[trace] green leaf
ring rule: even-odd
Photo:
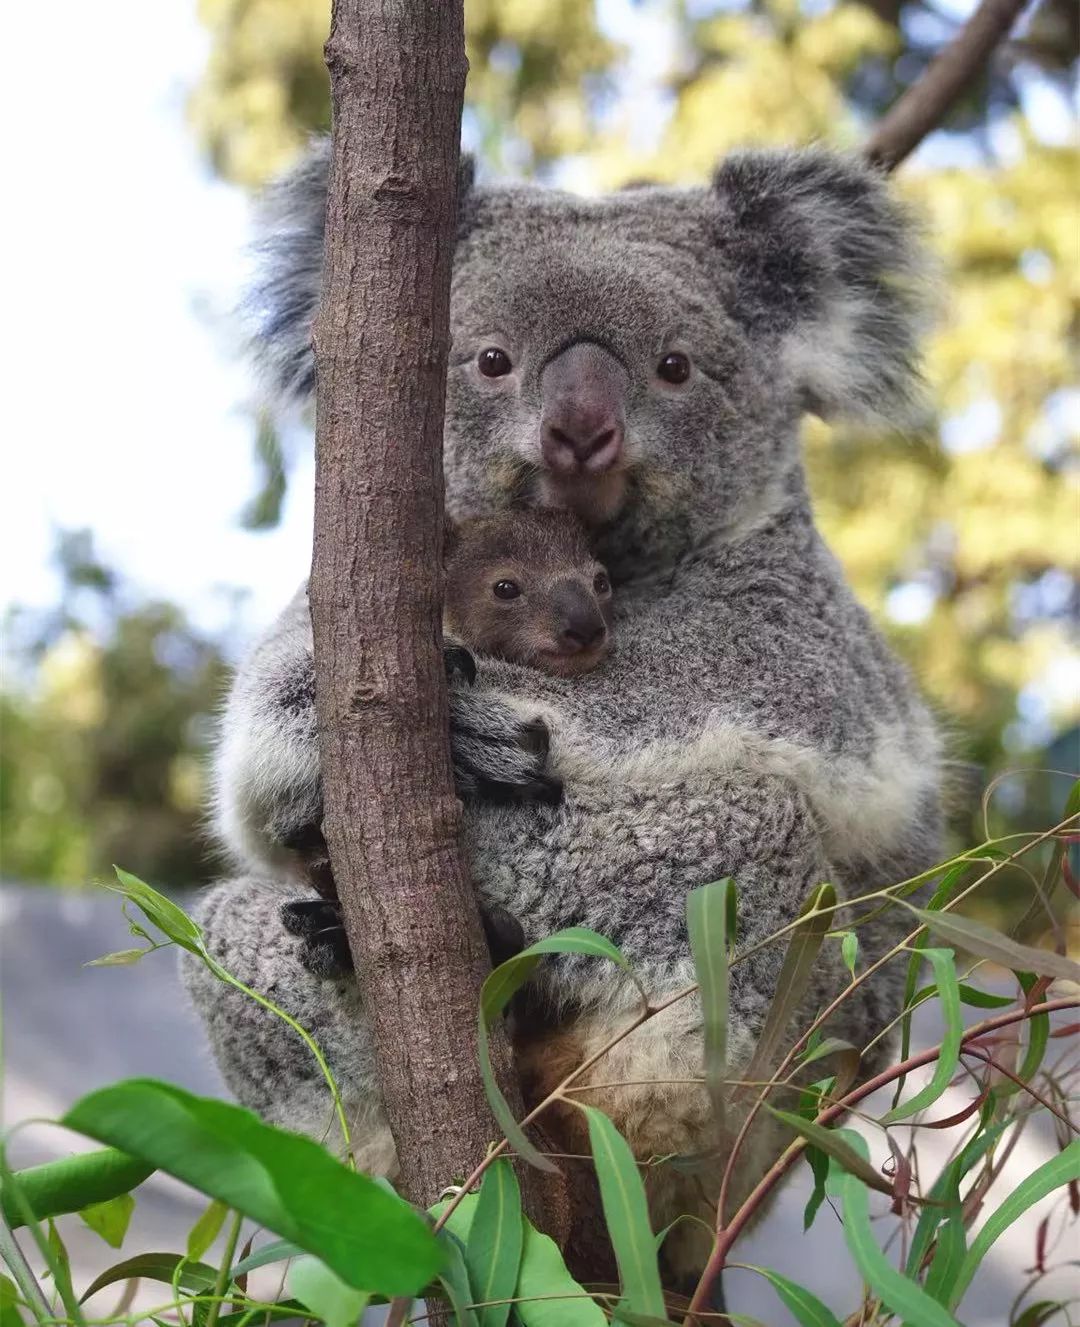
[[[832,1312],[809,1291],[770,1269],[749,1265],[750,1269],[758,1273],[772,1284],[785,1306],[802,1327],[841,1327],[840,1322]]]
[[[203,934],[200,928],[173,902],[140,879],[118,867],[114,867],[118,883],[103,882],[105,888],[113,892],[119,893],[131,900],[157,928],[177,944],[193,953],[200,954],[204,952]]]
[[[182,1288],[196,1292],[208,1290],[215,1286],[217,1271],[206,1264],[189,1262],[181,1255],[175,1253],[151,1252],[137,1255],[109,1268],[96,1278],[81,1296],[80,1303],[84,1303],[95,1294],[113,1284],[132,1279],[147,1279],[171,1285],[175,1277]]]
[[[46,1220],[47,1233],[48,1259],[54,1282],[63,1304],[75,1304],[75,1299],[71,1276],[71,1265],[68,1250],[52,1218]]]
[[[493,1162],[483,1177],[475,1214],[465,1247],[465,1260],[475,1301],[479,1303],[512,1298],[516,1287],[523,1243],[523,1217],[519,1187],[510,1162],[504,1158]],[[479,1327],[505,1327],[510,1309],[509,1303],[477,1309]]]
[[[829,1163],[827,1155],[814,1145],[807,1145],[805,1156],[811,1170],[814,1181],[814,1187],[804,1209],[803,1222],[804,1233],[810,1229],[826,1196],[825,1184],[828,1176]]]
[[[1039,1301],[1031,1305],[1013,1322],[1012,1327],[1043,1327],[1068,1306],[1065,1301]]]
[[[926,1292],[938,1303],[948,1307],[950,1291],[966,1253],[966,1237],[962,1213],[957,1199],[955,1213],[942,1223],[938,1231],[936,1248],[925,1282]]]
[[[151,951],[144,948],[132,948],[113,952],[85,963],[84,966],[120,966],[134,964]]]
[[[135,1200],[130,1193],[123,1193],[114,1198],[87,1206],[79,1210],[79,1215],[83,1222],[113,1248],[121,1247],[135,1207]]]
[[[289,1268],[285,1281],[290,1293],[328,1327],[350,1327],[357,1322],[369,1302],[370,1296],[367,1292],[357,1290],[346,1284],[320,1260],[310,1255],[302,1255]]]
[[[1050,1032],[1050,1020],[1048,1012],[1031,1015],[1027,1020],[1027,1042],[1021,1062],[1016,1071],[1016,1075],[1022,1082],[1029,1083],[1040,1069],[1047,1048]],[[999,1099],[1021,1090],[1020,1084],[1007,1080],[995,1086]],[[1017,978],[1025,995],[1029,995],[1037,980],[1032,973],[1019,973]]]
[[[19,1306],[19,1293],[14,1282],[7,1275],[0,1274],[0,1327],[24,1327],[24,1321]]]
[[[16,1196],[16,1189],[37,1220],[78,1211],[95,1204],[106,1202],[138,1186],[154,1171],[155,1167],[113,1147],[78,1154],[16,1172],[0,1193],[0,1209],[6,1222],[15,1230],[25,1224],[25,1213]]]
[[[571,927],[563,930],[532,945],[494,969],[485,980],[481,992],[478,1022],[478,1037],[481,1074],[489,1104],[509,1144],[524,1160],[541,1170],[558,1173],[558,1167],[534,1147],[519,1125],[496,1082],[490,1059],[489,1031],[516,993],[527,980],[545,955],[563,953],[579,953],[610,960],[629,972],[629,962],[616,946],[602,936],[584,927]]]
[[[317,1256],[353,1288],[402,1295],[418,1292],[437,1271],[441,1259],[435,1240],[419,1214],[366,1177],[351,1171],[312,1140],[268,1125],[245,1109],[151,1080],[136,1078],[84,1096],[62,1119],[67,1127],[122,1148],[202,1191]]]
[[[628,1308],[636,1312],[665,1317],[666,1311],[658,1268],[656,1248],[649,1220],[647,1201],[639,1170],[628,1144],[607,1116],[595,1107],[581,1105],[588,1122],[589,1139],[597,1174],[606,1226],[619,1269],[622,1292]]]
[[[878,1191],[891,1195],[892,1187],[882,1174],[868,1162],[865,1151],[852,1148],[844,1139],[850,1135],[850,1131],[829,1128],[790,1112],[772,1107],[765,1103],[766,1110],[839,1163],[846,1171],[855,1176],[864,1184]]]
[[[523,1216],[523,1242],[515,1298],[520,1301],[513,1306],[521,1327],[606,1327],[607,1319],[601,1309],[570,1274],[559,1248],[551,1238],[539,1232]],[[462,1243],[467,1243],[478,1201],[478,1195],[466,1194],[447,1220],[447,1226]],[[439,1216],[449,1204],[443,1201],[430,1209],[433,1215]]]
[[[1029,972],[1080,984],[1080,963],[1051,951],[1022,944],[981,922],[949,912],[928,911],[905,904],[925,926],[953,945],[1016,972]]]
[[[1033,1205],[1056,1189],[1074,1181],[1080,1181],[1080,1140],[1074,1140],[1058,1154],[1039,1167],[1016,1187],[1010,1195],[987,1220],[973,1240],[952,1287],[950,1306],[956,1306],[990,1248],[1005,1230]]]
[[[1008,1007],[1015,1004],[1015,999],[1005,996],[999,996],[962,982],[959,985],[960,996],[963,1003],[969,1006],[986,1009],[999,1009]]]
[[[725,1107],[724,1080],[726,1076],[730,951],[736,928],[737,895],[733,879],[725,879],[691,890],[687,897],[687,922],[691,949],[699,987],[704,1027],[704,1064],[706,1081],[718,1120],[722,1117]]]
[[[934,1300],[918,1285],[892,1266],[877,1243],[871,1226],[867,1186],[840,1164],[830,1167],[829,1191],[843,1203],[843,1234],[858,1270],[871,1289],[894,1314],[919,1327],[960,1327],[953,1315]],[[845,1144],[869,1166],[866,1143],[855,1131],[843,1130]]]
[[[958,1190],[960,1182],[991,1148],[1005,1130],[1016,1121],[1010,1120],[989,1124],[988,1112],[980,1121],[979,1130],[940,1174],[930,1190],[917,1222],[905,1269],[906,1276],[917,1280],[924,1259],[938,1226],[946,1214],[946,1197],[954,1189]]]
[[[837,899],[835,886],[825,883],[816,887],[800,911],[798,927],[792,932],[764,1025],[749,1065],[743,1077],[753,1082],[768,1078],[776,1067],[777,1053],[807,990],[813,968],[826,933],[831,925]],[[757,1088],[740,1088],[736,1095],[756,1094]]]
[[[953,950],[930,948],[920,951],[933,967],[944,1029],[940,1052],[930,1081],[903,1105],[894,1106],[882,1119],[881,1123],[887,1125],[907,1118],[929,1107],[943,1095],[956,1072],[964,1027]]]
[[[846,931],[843,936],[841,944],[841,950],[842,960],[851,975],[855,977],[859,946],[858,935],[853,931]]]
[[[299,1246],[289,1240],[278,1240],[267,1244],[256,1250],[236,1264],[232,1270],[234,1278],[264,1266],[302,1256],[304,1252]]]
[[[219,1234],[229,1210],[227,1204],[214,1199],[196,1221],[187,1237],[187,1257],[193,1261],[198,1261],[204,1256]]]
[[[477,1327],[477,1317],[471,1305],[473,1299],[466,1265],[463,1244],[449,1228],[445,1227],[436,1234],[443,1252],[443,1268],[439,1275],[439,1280],[450,1302],[454,1316],[454,1327]]]

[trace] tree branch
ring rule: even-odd
[[[460,815],[449,758],[447,697],[440,646],[443,485],[441,455],[460,126],[465,76],[462,0],[334,0],[326,58],[331,78],[334,132],[328,199],[322,300],[314,334],[317,381],[317,462],[314,557],[310,584],[319,737],[325,796],[325,829],[345,923],[374,1041],[378,1082],[400,1162],[400,1187],[416,1204],[429,1205],[445,1184],[471,1170],[496,1131],[483,1091],[476,1042],[478,995],[489,964],[474,895],[457,846]],[[517,1096],[506,1039],[494,1049],[503,1090]]]
[[[871,162],[891,171],[903,161],[944,118],[963,93],[983,70],[996,46],[1008,33],[1028,0],[983,0],[958,34],[879,122],[864,148],[864,154]]]

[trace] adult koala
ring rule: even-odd
[[[459,518],[516,504],[567,505],[594,527],[597,550],[617,582],[618,652],[602,669],[572,681],[481,658],[475,685],[454,682],[452,747],[465,810],[464,848],[481,901],[519,917],[529,942],[568,924],[590,925],[621,945],[656,998],[692,981],[684,917],[687,890],[729,874],[738,882],[741,944],[752,944],[793,919],[812,886],[826,879],[858,892],[918,873],[938,858],[941,752],[933,721],[849,590],[814,526],[798,446],[803,410],[903,422],[916,406],[915,340],[921,318],[920,261],[905,218],[877,176],[856,162],[817,151],[739,154],[724,161],[707,189],[638,188],[594,200],[529,187],[463,188],[454,274],[445,453],[448,510]],[[212,950],[241,980],[273,997],[316,1036],[336,1069],[364,1167],[391,1172],[394,1162],[354,983],[334,965],[341,932],[312,933],[319,911],[293,850],[318,839],[321,806],[308,612],[302,591],[239,671],[226,712],[217,764],[218,827],[243,872],[209,892],[199,912]],[[681,1082],[700,1070],[700,1008],[685,999],[628,1037],[592,1071],[591,1082],[660,1082],[596,1092],[640,1157],[697,1150],[709,1141],[705,1092]],[[190,962],[186,974],[227,1080],[240,1099],[272,1120],[322,1136],[332,1128],[327,1093],[306,1049],[288,1028]],[[327,155],[322,145],[278,191],[268,244],[262,352],[279,388],[302,397],[313,387],[309,331],[318,293]],[[540,968],[535,992],[551,1023],[522,1035],[521,1059],[537,1091],[607,1040],[635,1001],[623,980],[597,962],[563,959]],[[733,970],[728,1051],[734,1071],[746,1063],[771,997],[781,953],[774,945]],[[834,1031],[861,1045],[895,1014],[898,994],[886,979],[844,1006]],[[662,1165],[648,1174],[658,1224],[700,1201]],[[762,1125],[733,1197],[754,1180],[778,1141]],[[824,958],[805,1014],[840,983],[837,966]],[[863,942],[872,948],[900,924],[886,916]],[[542,800],[557,776],[564,789],[560,804]]]

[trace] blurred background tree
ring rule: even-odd
[[[212,878],[214,863],[201,830],[204,813],[204,763],[212,731],[212,714],[225,685],[226,666],[220,644],[192,628],[179,607],[160,601],[135,601],[119,577],[97,559],[88,531],[60,533],[55,557],[62,577],[62,598],[54,612],[12,611],[4,628],[14,666],[8,670],[0,700],[0,820],[3,824],[3,870],[9,879],[79,883],[111,873],[116,862],[143,876],[175,885],[192,885]]]
[[[926,364],[935,410],[921,437],[880,436],[807,423],[807,452],[820,521],[862,599],[912,664],[951,731],[956,761],[978,767],[973,777],[958,777],[958,796],[1006,769],[1080,766],[1078,665],[1070,637],[1080,605],[1080,506],[1078,502],[1080,255],[1075,75],[1080,44],[1080,9],[1073,0],[1039,0],[946,122],[899,172],[896,184],[923,217],[942,266],[943,309]],[[973,1],[814,0],[465,0],[470,73],[463,137],[487,177],[526,176],[589,191],[640,179],[698,184],[724,152],[741,145],[824,141],[851,149],[960,27]],[[126,864],[164,882],[202,878],[207,869],[194,833],[202,791],[197,762],[222,669],[220,645],[195,633],[175,607],[130,603],[107,568],[69,583],[80,614],[27,653],[23,631],[13,637],[18,658],[38,661],[36,682],[8,688],[4,703],[4,870],[30,878],[80,879],[119,852]],[[214,172],[251,192],[286,166],[330,117],[323,55],[330,0],[198,0],[210,47],[203,77],[189,97],[189,120]],[[253,448],[262,486],[241,517],[251,529],[276,522],[287,483],[288,455],[271,421],[261,418]],[[1042,822],[1061,804],[1063,781],[1031,775],[1005,785],[996,799],[995,828]],[[64,687],[73,670],[90,679],[73,709]],[[969,798],[959,826],[967,839],[982,832]]]

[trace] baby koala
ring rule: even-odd
[[[561,677],[575,677],[594,669],[610,654],[613,643],[612,587],[606,570],[592,555],[582,526],[570,512],[551,510],[522,510],[463,521],[447,528],[444,550],[445,571],[444,632],[448,642]]]
[[[613,643],[612,588],[606,570],[592,555],[582,528],[572,513],[538,509],[465,520],[447,529],[444,545],[445,582],[444,619],[446,670],[476,679],[471,650],[535,668],[555,676],[571,678],[593,670],[611,651]],[[352,964],[325,842],[319,829],[289,844],[299,855],[305,879],[321,897],[285,903],[280,913],[286,929],[303,939],[299,960],[318,976],[338,979]],[[497,964],[523,949],[526,940],[519,922],[498,905],[480,910],[492,961]],[[535,780],[523,800],[557,804],[561,798],[561,781],[551,774]],[[479,780],[473,795],[502,794],[501,786],[486,789]],[[534,739],[547,747],[547,730],[537,722]]]

